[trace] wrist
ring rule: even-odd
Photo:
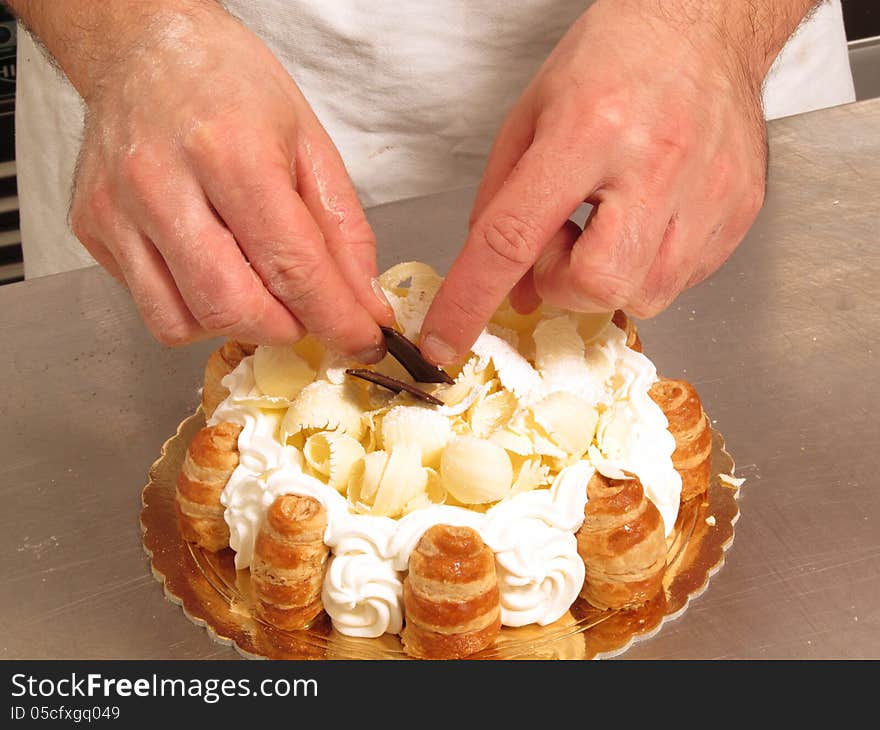
[[[216,0],[111,0],[63,0],[5,0],[10,8],[37,39],[88,105],[101,89],[128,60],[149,53],[153,48],[178,41],[185,41],[186,31],[206,15],[226,12]]]
[[[758,93],[773,62],[791,35],[820,0],[779,0],[754,2],[745,0],[599,0],[604,3],[610,2],[619,13],[626,6],[651,25],[667,28],[678,38],[727,65],[728,70],[737,76],[754,91]]]

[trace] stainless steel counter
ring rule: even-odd
[[[880,377],[873,334],[880,331],[876,298],[880,276],[880,99],[773,122],[771,126],[771,163],[768,202],[748,237],[720,273],[679,299],[668,312],[640,325],[646,351],[664,374],[691,379],[744,478],[736,536],[726,564],[680,618],[623,654],[622,658],[880,658]],[[216,341],[169,351],[150,339],[125,292],[98,268],[92,268],[0,288],[0,409],[0,658],[238,658],[235,650],[215,644],[164,597],[161,586],[153,579],[139,538],[140,491],[162,444],[196,405],[204,362]],[[369,212],[382,245],[381,267],[402,259],[424,259],[445,270],[463,236],[472,190],[463,190],[376,208]]]

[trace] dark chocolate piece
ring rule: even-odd
[[[385,337],[386,345],[389,353],[403,366],[416,382],[431,383],[443,383],[450,384],[454,382],[453,378],[441,368],[431,364],[426,360],[417,346],[398,331],[388,327],[381,327],[381,331]]]
[[[360,368],[350,368],[345,370],[345,374],[362,379],[388,389],[397,393],[404,391],[418,399],[433,405],[444,405],[443,401],[409,383],[366,369]]]

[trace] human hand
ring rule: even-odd
[[[394,314],[372,281],[376,275],[375,240],[338,152],[293,80],[271,53],[250,31],[214,3],[190,3],[186,12],[170,12],[166,1],[162,10],[112,54],[95,56],[88,74],[73,74],[87,105],[86,127],[70,214],[74,233],[100,263],[129,288],[145,324],[162,344],[176,345],[220,334],[256,344],[278,344],[296,341],[308,330],[330,347],[365,362],[376,362],[385,352],[378,324],[390,324]]]
[[[760,95],[761,80],[772,59],[747,53],[748,44],[733,42],[703,17],[658,14],[659,3],[599,0],[565,35],[507,117],[497,137],[474,203],[468,237],[424,321],[421,343],[424,354],[437,364],[448,364],[462,357],[508,292],[513,307],[528,312],[542,300],[557,307],[585,312],[624,309],[637,317],[651,317],[666,308],[680,292],[706,278],[722,264],[748,230],[762,204],[766,173],[766,137]],[[585,200],[594,206],[583,233],[569,218]]]

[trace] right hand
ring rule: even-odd
[[[385,354],[379,324],[391,324],[394,315],[373,281],[376,275],[375,239],[338,152],[291,77],[262,42],[218,5],[192,16],[157,16],[158,27],[139,33],[142,40],[125,47],[111,63],[95,64],[84,98],[87,106],[86,128],[75,180],[70,222],[76,235],[101,265],[128,287],[147,326],[158,341],[171,346],[220,335],[258,344],[287,344],[310,332],[331,348],[369,364]]]

